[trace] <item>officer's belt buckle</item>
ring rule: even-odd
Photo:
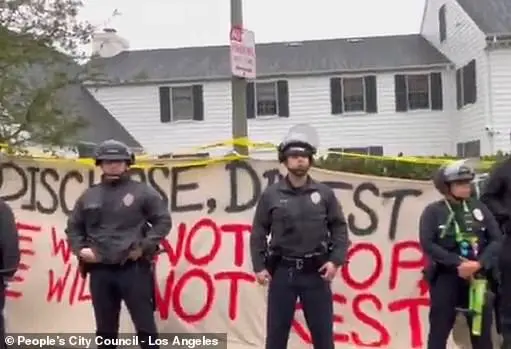
[[[303,268],[304,263],[303,259],[296,259],[295,264],[295,268],[298,270],[302,270]]]

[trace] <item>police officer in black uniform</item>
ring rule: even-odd
[[[278,151],[279,161],[286,166],[288,173],[286,178],[264,190],[256,209],[250,243],[252,261],[257,280],[261,284],[269,283],[267,315],[267,328],[266,349],[286,349],[297,299],[301,301],[307,324],[312,336],[314,349],[333,349],[333,308],[331,287],[330,283],[343,263],[349,246],[347,226],[343,213],[332,189],[326,185],[315,181],[308,174],[316,149],[309,142],[291,137],[280,144]],[[267,240],[270,235],[271,239],[268,247]]]
[[[468,324],[472,325],[473,315],[468,310],[470,284],[474,278],[482,278],[486,280],[491,277],[491,272],[497,262],[496,256],[501,246],[501,233],[493,216],[486,206],[478,200],[471,197],[471,183],[475,176],[474,170],[469,165],[467,161],[463,160],[439,168],[434,180],[434,185],[444,198],[428,205],[421,214],[419,231],[421,246],[429,262],[424,274],[430,285],[430,298],[431,304],[429,316],[430,331],[428,337],[427,349],[446,349],[446,344],[459,310],[464,310],[467,315]],[[489,298],[483,310],[481,335],[471,335],[472,349],[493,349],[491,336],[492,318],[492,302]]]
[[[90,290],[96,323],[96,334],[105,338],[117,338],[119,330],[119,321],[122,301],[124,301],[129,312],[140,340],[140,348],[158,348],[158,346],[149,346],[147,337],[157,338],[157,330],[154,314],[154,275],[151,266],[151,261],[161,242],[169,233],[171,228],[171,218],[166,205],[158,193],[146,184],[131,179],[127,170],[135,161],[132,151],[124,144],[113,140],[108,140],[99,145],[96,154],[96,165],[100,167],[103,173],[100,183],[88,189],[79,197],[69,218],[66,233],[73,252],[79,259],[82,269],[90,273]],[[97,348],[116,348],[116,346],[101,345]]]
[[[500,322],[500,332],[503,338],[503,342],[502,349],[511,349],[511,253],[509,252],[511,249],[511,158],[503,161],[495,166],[484,184],[481,197],[481,201],[485,203],[495,217],[500,227],[504,237],[502,252],[499,259],[499,281],[500,281],[497,306],[499,307],[497,316]]]
[[[19,239],[14,215],[11,209],[6,202],[0,199],[0,279],[0,339],[1,341],[0,348],[4,348],[7,347],[4,340],[5,336],[5,331],[4,310],[6,298],[6,288],[10,279],[13,277],[17,270],[20,262],[20,254]]]

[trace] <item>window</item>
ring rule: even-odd
[[[178,87],[171,89],[172,98],[171,107],[171,112],[173,121],[186,120],[193,120],[193,95],[191,87]]]
[[[471,62],[456,71],[456,82],[457,102],[457,106],[460,110],[463,106],[476,103],[477,99],[476,67],[476,61],[472,60]]]
[[[160,111],[160,121],[164,123],[180,121],[189,121],[191,120],[200,121],[204,120],[203,95],[203,89],[202,85],[191,85],[193,86],[159,87]]]
[[[481,156],[480,141],[481,140],[476,140],[472,141],[464,142],[457,143],[457,157],[477,157]]]
[[[430,74],[421,74],[399,75],[395,75],[395,87],[396,111],[401,112],[412,110],[425,110],[429,109],[434,110],[443,110],[443,99],[442,80],[441,73],[432,73]]]
[[[257,116],[268,116],[289,117],[289,97],[288,84],[286,80],[278,80],[280,81],[258,82],[251,82],[247,84],[246,106],[247,112],[247,118],[251,119]]]
[[[445,4],[439,8],[439,34],[440,42],[444,42],[445,41],[447,36],[446,19],[446,6]]]
[[[259,116],[270,116],[278,114],[278,102],[277,87],[275,82],[269,82],[264,83],[255,83],[256,103],[256,114]]]
[[[335,152],[339,152],[357,154],[367,155],[378,156],[382,156],[384,155],[384,151],[382,146],[370,146],[366,147],[348,147],[344,148],[340,147],[336,148],[329,148],[329,151]]]
[[[342,78],[343,89],[344,93],[343,92],[344,111],[351,112],[364,111],[365,107],[364,84],[364,80],[361,78]]]
[[[429,75],[408,75],[407,78],[407,91],[408,107],[410,110],[423,109],[430,109],[429,84]]]
[[[367,76],[363,77],[330,78],[331,111],[333,115],[345,113],[356,112],[377,113],[377,95],[376,76]]]

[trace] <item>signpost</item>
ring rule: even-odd
[[[246,79],[256,79],[256,64],[255,41],[255,36],[253,31],[250,31],[238,26],[232,26],[230,33],[230,49],[231,67],[232,75],[238,77]]]

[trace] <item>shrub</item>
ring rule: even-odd
[[[369,175],[419,180],[430,180],[435,172],[441,165],[458,159],[458,158],[446,156],[440,157],[415,157],[413,158],[399,157],[392,158],[388,157],[366,157],[354,154],[340,154],[332,153],[321,158],[316,161],[315,166],[323,169]],[[495,164],[506,158],[507,154],[499,153],[494,156],[486,156],[481,158],[481,163],[477,170],[480,173],[488,173]]]

